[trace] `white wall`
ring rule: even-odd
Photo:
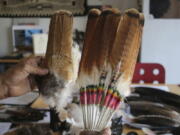
[[[137,0],[88,0],[88,5],[113,5],[111,6],[119,9],[121,10],[124,10],[128,8],[137,8]]]
[[[50,19],[48,18],[17,18],[13,19],[9,18],[0,18],[0,56],[6,55],[13,51],[12,50],[11,29],[12,25],[16,25],[20,23],[34,23],[43,27],[44,31],[47,32],[48,32],[49,25]],[[132,8],[132,7],[136,8],[137,7],[136,0],[88,0],[87,4],[92,6],[95,5],[112,5],[112,6],[120,9],[123,10],[127,8]],[[85,16],[81,16],[83,17],[75,17],[74,20],[74,28],[84,31],[86,26],[87,17]]]
[[[150,63],[154,62],[162,64],[165,68],[166,74],[166,83],[169,84],[179,84],[180,82],[180,64],[179,60],[180,56],[180,19],[154,19],[149,13],[149,0],[144,0],[143,3],[143,10],[145,14],[145,23],[143,35],[141,51],[141,62],[150,62]]]
[[[8,54],[11,49],[12,51],[12,45],[11,47],[12,41],[12,37],[10,33],[11,33],[11,29],[9,28],[11,28],[12,20],[8,18],[0,18],[0,56],[2,56]]]
[[[12,35],[11,31],[12,25],[17,25],[21,23],[34,23],[38,25],[43,28],[44,32],[47,33],[48,33],[49,28],[50,18],[14,18],[16,19],[8,18],[0,18],[0,56],[3,56],[9,54],[11,51],[12,53]],[[83,31],[85,30],[87,18],[86,16],[81,16],[83,17],[75,17],[74,20],[74,29],[77,29]]]
[[[180,33],[180,19],[147,19],[145,23],[142,45],[141,56],[141,62],[155,62],[160,63],[165,67],[166,73],[166,82],[169,84],[179,84],[180,82]]]

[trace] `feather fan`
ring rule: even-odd
[[[83,113],[84,129],[90,131],[100,131],[104,129],[108,124],[113,114],[118,107],[123,98],[126,94],[129,89],[129,84],[130,84],[137,57],[140,44],[143,24],[143,15],[138,12],[137,10],[133,9],[128,10],[122,15],[118,9],[107,9],[101,12],[97,10],[93,9],[89,13],[85,39],[79,71],[77,82],[80,88],[80,101]]]
[[[70,12],[61,10],[53,15],[51,20],[49,33],[48,46],[46,54],[46,62],[45,64],[50,70],[49,74],[45,76],[37,78],[41,95],[48,101],[50,107],[54,107],[60,113],[61,119],[65,119],[67,115],[64,110],[67,98],[66,98],[72,91],[75,80],[79,87],[80,91],[80,101],[83,114],[84,129],[90,131],[101,131],[107,126],[113,114],[119,106],[124,96],[127,95],[137,57],[140,44],[143,25],[143,15],[133,8],[124,12],[126,13],[122,13],[117,9],[107,9],[101,12],[99,9],[92,9],[89,13],[83,50],[78,73],[77,76],[78,65],[78,59],[79,53],[77,50],[73,51],[72,44],[72,35],[73,17]]]

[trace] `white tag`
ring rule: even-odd
[[[47,47],[48,38],[48,34],[33,34],[33,46],[34,54],[37,55],[45,55]]]

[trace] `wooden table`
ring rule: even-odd
[[[171,92],[175,94],[180,95],[180,86],[178,85],[173,84],[169,84],[167,85],[170,91]]]
[[[16,64],[17,63],[21,60],[18,59],[0,59],[0,63],[8,63],[6,64],[12,63]]]
[[[5,71],[13,66],[13,65],[17,64],[20,60],[21,59],[0,59],[0,73],[6,72]]]

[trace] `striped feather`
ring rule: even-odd
[[[109,58],[110,64],[113,70],[115,70],[119,64],[119,74],[120,78],[119,78],[117,86],[120,92],[123,96],[127,96],[129,92],[129,86],[131,82],[132,77],[134,70],[135,65],[137,58],[141,40],[142,26],[141,24],[142,20],[140,17],[140,13],[135,9],[130,9],[126,11],[125,11],[124,15],[123,15],[121,20],[119,26],[116,38],[111,52],[110,53]]]
[[[71,51],[72,49],[72,36],[73,18],[72,13],[69,13],[71,12],[61,10],[61,11],[55,13],[52,18],[51,20],[50,27],[48,45],[46,55],[46,59],[48,67],[50,70],[52,72],[56,74],[66,80],[71,80],[73,72],[72,57]]]
[[[108,10],[104,10],[100,15],[97,11],[95,12],[91,10],[89,14],[87,26],[86,31],[85,42],[84,44],[80,67],[79,70],[79,75],[78,82],[80,86],[85,86],[88,84],[98,84],[99,82],[99,78],[103,69],[107,64],[108,60],[108,54],[110,47],[113,43],[116,35],[116,33],[120,18],[120,13],[118,10],[114,9],[106,9]],[[93,14],[93,18],[91,13],[96,13],[96,15]]]

